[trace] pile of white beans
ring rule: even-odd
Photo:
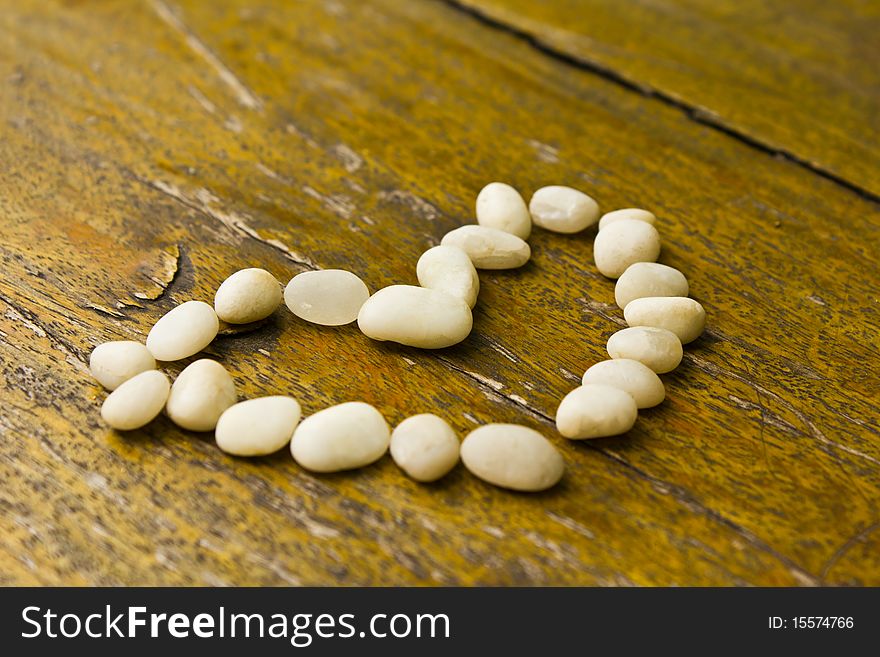
[[[298,318],[321,325],[338,326],[355,322],[367,337],[427,349],[444,348],[461,342],[470,334],[480,285],[477,269],[509,269],[525,265],[532,255],[527,241],[534,225],[558,233],[577,233],[600,221],[593,249],[596,266],[603,275],[617,279],[615,297],[630,328],[616,332],[606,343],[610,358],[586,370],[582,385],[565,396],[556,413],[557,428],[565,438],[582,439],[619,435],[633,428],[639,409],[658,405],[666,396],[659,374],[670,372],[682,361],[682,345],[696,339],[704,329],[705,313],[700,303],[688,298],[688,279],[678,270],[655,262],[661,250],[654,214],[640,209],[616,210],[599,218],[599,207],[591,197],[570,187],[550,186],[535,191],[528,206],[513,187],[496,181],[483,188],[476,199],[476,224],[456,228],[420,257],[415,269],[419,285],[391,285],[371,294],[361,278],[345,270],[314,270],[294,276],[283,291],[274,275],[257,267],[234,272],[216,291],[213,306],[198,300],[184,302],[161,317],[149,332],[145,342],[117,341],[101,344],[91,353],[90,372],[110,392],[100,411],[106,423],[117,430],[132,430],[145,426],[163,411],[176,425],[191,431],[214,431],[217,444],[224,452],[241,457],[268,455],[288,445],[298,465],[315,473],[356,469],[374,463],[390,450],[393,461],[411,478],[426,483],[443,477],[461,460],[470,473],[497,486],[520,491],[540,491],[555,485],[564,473],[561,453],[538,431],[516,424],[488,424],[471,431],[461,443],[448,423],[433,413],[408,417],[392,431],[379,410],[364,402],[352,401],[325,408],[302,420],[301,405],[291,396],[275,395],[239,401],[234,380],[216,360],[199,359],[186,366],[172,383],[155,362],[185,360],[206,348],[218,334],[220,323],[247,324],[269,318],[283,302]]]

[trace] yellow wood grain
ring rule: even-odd
[[[878,423],[878,207],[853,192],[693,121],[678,110],[553,59],[441,2],[361,2],[49,3],[24,0],[0,12],[0,256],[0,378],[3,400],[0,430],[0,575],[4,584],[879,584],[880,427]],[[226,275],[245,266],[265,266],[282,280],[311,267],[343,267],[360,274],[371,288],[415,280],[414,262],[447,231],[472,219],[473,199],[483,183],[506,180],[527,194],[544,184],[570,184],[593,194],[605,209],[639,205],[656,211],[665,246],[660,260],[683,270],[709,315],[709,328],[666,381],[668,401],[642,415],[629,436],[578,444],[560,438],[549,419],[587,366],[605,357],[604,342],[622,324],[612,285],[592,267],[592,232],[572,237],[534,231],[532,263],[518,271],[482,273],[473,334],[458,347],[431,353],[370,342],[353,326],[331,329],[305,324],[284,309],[253,330],[226,331],[207,349],[233,373],[242,397],[291,392],[307,412],[356,398],[378,405],[392,425],[417,412],[438,411],[461,433],[489,421],[521,422],[544,432],[563,451],[569,469],[560,487],[536,496],[490,488],[459,468],[437,485],[416,485],[387,459],[354,473],[317,477],[298,468],[287,452],[248,461],[217,451],[210,434],[184,432],[162,417],[144,430],[122,435],[103,427],[98,412],[104,394],[86,372],[87,353],[104,339],[142,339],[159,315],[188,298],[208,300]]]
[[[616,79],[679,105],[699,120],[732,131],[823,172],[844,179],[877,199],[880,193],[880,98],[877,69],[880,64],[880,4],[859,0],[766,2],[762,0],[666,0],[659,2],[621,2],[614,0],[556,0],[547,3],[530,0],[447,0],[495,22],[502,28],[517,30],[536,44],[595,68]]]

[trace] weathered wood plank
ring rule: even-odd
[[[574,59],[610,78],[681,107],[697,120],[733,132],[763,148],[778,151],[795,160],[870,193],[875,199],[880,195],[880,90],[876,72],[880,56],[880,7],[875,3],[852,0],[833,2],[813,0],[771,4],[760,0],[635,2],[607,0],[563,0],[545,3],[528,0],[448,0],[452,6],[458,6],[529,38],[540,47]]]
[[[4,275],[0,287],[0,369],[4,386],[0,561],[8,581],[26,583],[426,583],[743,584],[878,583],[880,562],[869,546],[878,517],[877,325],[878,208],[857,195],[692,122],[675,110],[558,63],[450,8],[432,3],[254,5],[250,3],[76,7],[24,3],[2,16],[0,88],[0,213]],[[319,478],[300,471],[285,453],[249,462],[224,456],[207,437],[179,431],[165,419],[129,437],[105,430],[97,414],[102,395],[83,369],[90,347],[109,338],[142,337],[159,314],[186,298],[210,299],[219,281],[240,266],[266,266],[283,280],[307,267],[349,267],[373,287],[408,280],[420,252],[470,216],[474,194],[488,179],[506,179],[526,191],[556,181],[584,187],[606,207],[644,205],[658,211],[665,241],[663,260],[685,270],[710,314],[711,332],[691,348],[684,367],[666,379],[670,401],[643,416],[630,437],[578,445],[560,440],[547,420],[580,371],[599,357],[621,314],[610,305],[614,287],[591,267],[590,236],[567,237],[535,232],[533,263],[521,271],[483,275],[475,332],[464,344],[436,355],[370,343],[353,326],[331,331],[307,325],[285,311],[255,331],[222,337],[209,349],[228,365],[245,396],[291,390],[309,411],[357,397],[378,405],[392,422],[438,407],[460,432],[489,420],[525,422],[554,437],[570,467],[560,489],[534,497],[495,491],[459,470],[435,487],[418,486],[402,477],[388,460],[355,474]],[[834,217],[847,217],[847,232],[837,231]]]

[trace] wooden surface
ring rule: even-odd
[[[556,0],[547,3],[530,0],[454,0],[457,4],[501,29],[517,32],[550,55],[561,58],[688,113],[693,119],[729,132],[758,148],[777,154],[872,198],[880,201],[880,65],[880,3],[863,0],[768,2],[764,0],[640,0],[620,3],[607,0]]]
[[[434,584],[768,585],[880,584],[880,425],[877,412],[880,243],[878,204],[856,189],[876,181],[876,159],[834,169],[849,186],[693,118],[681,109],[543,51],[514,31],[491,25],[453,4],[431,1],[316,2],[51,2],[19,0],[0,11],[0,221],[3,274],[0,280],[0,582],[7,584]],[[159,315],[188,298],[208,300],[226,275],[244,266],[263,266],[284,280],[310,267],[352,269],[372,288],[415,280],[415,260],[447,231],[471,220],[474,195],[488,180],[506,180],[528,194],[544,184],[571,184],[595,196],[604,209],[640,205],[657,213],[664,246],[661,261],[684,270],[709,316],[709,328],[666,381],[668,402],[644,413],[627,437],[572,443],[558,437],[549,418],[588,365],[605,357],[604,342],[623,322],[610,283],[592,267],[592,232],[569,237],[534,231],[532,263],[512,272],[483,272],[473,334],[458,347],[432,353],[372,343],[351,326],[331,330],[306,324],[284,309],[253,331],[226,331],[207,351],[230,368],[243,397],[292,392],[308,412],[355,398],[376,404],[393,424],[417,412],[438,411],[461,432],[488,421],[520,422],[541,430],[563,451],[569,469],[560,487],[539,495],[514,494],[483,485],[460,467],[436,486],[405,479],[389,459],[355,473],[319,477],[300,470],[286,452],[256,460],[232,459],[215,448],[211,434],[185,433],[164,418],[125,436],[103,427],[98,410],[105,393],[87,375],[88,352],[105,339],[142,339]],[[871,152],[871,120],[842,104],[827,131]],[[817,132],[783,143],[801,160],[839,156],[839,143]],[[806,120],[791,104],[773,108],[776,127]],[[749,110],[743,94],[729,94],[712,111]],[[802,62],[805,53],[782,38],[775,48]],[[822,14],[815,30],[851,25]],[[721,54],[735,47],[721,30],[713,43]],[[790,92],[785,77],[771,81],[780,98]],[[699,87],[713,71],[708,64],[690,83]],[[877,85],[859,90],[876,107]],[[852,39],[868,28],[854,20]]]

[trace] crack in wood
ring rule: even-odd
[[[716,115],[704,109],[684,101],[674,95],[647,84],[640,83],[609,67],[584,57],[563,52],[528,31],[509,24],[461,0],[438,0],[453,10],[469,16],[490,28],[503,32],[524,42],[542,54],[579,70],[590,73],[635,93],[681,111],[688,119],[725,135],[755,150],[790,163],[833,183],[875,204],[880,204],[880,195],[873,192],[787,149],[768,143],[724,122]]]
[[[158,17],[175,31],[183,37],[188,47],[213,68],[223,83],[228,86],[241,104],[251,110],[259,110],[262,106],[262,102],[187,26],[180,20],[168,4],[161,0],[151,0],[150,5]]]
[[[66,340],[60,337],[40,322],[36,315],[5,295],[0,292],[0,298],[8,307],[6,315],[10,320],[19,322],[39,337],[49,340],[57,350],[65,355],[65,360],[81,372],[88,372],[88,357],[78,348]]]
[[[158,293],[140,291],[132,293],[133,297],[141,301],[155,301],[161,299],[168,293],[170,288],[178,281],[184,266],[185,253],[183,244],[174,244],[172,250],[163,250],[160,255],[160,272],[147,274],[147,278],[159,289]]]
[[[210,218],[220,222],[232,232],[240,237],[252,239],[262,244],[266,245],[283,254],[285,258],[301,266],[314,270],[320,269],[310,259],[296,252],[279,240],[264,237],[247,223],[242,216],[235,213],[228,213],[213,207],[212,202],[217,199],[205,189],[202,194],[197,194],[195,199],[191,198],[174,185],[158,180],[148,180],[133,174],[129,174],[136,181],[152,189],[162,193],[182,204]]]
[[[824,581],[831,570],[849,550],[859,543],[865,541],[870,534],[880,528],[880,520],[861,530],[846,541],[838,548],[825,564],[821,571],[821,579]]]
[[[759,384],[749,378],[730,369],[719,366],[693,353],[685,352],[684,358],[699,368],[713,376],[725,375],[750,387],[768,397],[773,399],[782,406],[786,408],[804,424],[806,430],[799,432],[805,435],[811,436],[816,440],[833,449],[839,449],[851,455],[862,458],[876,466],[880,464],[880,460],[856,449],[839,443],[827,437],[805,413],[797,408],[778,394]]]

